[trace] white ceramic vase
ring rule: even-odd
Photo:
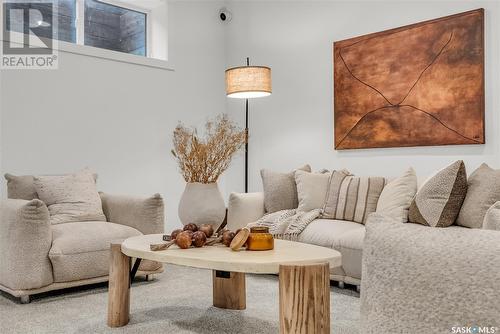
[[[224,201],[218,187],[217,183],[211,183],[207,184],[199,183],[187,183],[184,191],[181,197],[178,210],[178,214],[181,221],[184,225],[189,223],[202,224],[211,224],[215,231],[221,224],[225,217],[226,209]]]

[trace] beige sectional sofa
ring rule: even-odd
[[[300,235],[298,241],[336,249],[342,254],[342,266],[331,269],[331,279],[339,282],[341,287],[344,283],[353,284],[359,287],[361,280],[361,264],[365,226],[355,222],[339,220],[325,219],[316,219],[308,225]],[[229,198],[228,206],[227,227],[233,231],[259,219],[265,214],[263,193],[232,193]]]
[[[500,218],[498,210],[489,214],[484,226],[493,227],[498,230],[473,229],[456,226],[444,228],[435,228],[414,224],[401,224],[384,215],[372,214],[367,222],[362,274],[363,278],[361,293],[361,333],[378,333],[500,333]],[[489,218],[497,224],[485,224]],[[499,201],[495,207],[500,207]]]
[[[38,199],[27,200],[19,199],[8,199],[0,201],[0,290],[21,298],[21,302],[29,302],[30,295],[52,290],[107,281],[109,268],[109,247],[111,242],[121,241],[132,236],[154,233],[164,233],[164,202],[159,194],[146,198],[113,195],[100,193],[103,209],[107,222],[95,221],[75,222],[51,225],[49,219],[49,212],[46,205]],[[163,271],[160,263],[142,261],[138,271],[138,275],[149,275]]]

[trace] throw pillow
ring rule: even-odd
[[[47,205],[50,215],[50,220],[52,224],[81,221],[107,221],[103,212],[101,200],[92,174],[89,170],[84,170],[73,174],[58,176],[40,176],[34,177],[34,182],[36,191],[40,199]]]
[[[482,228],[488,230],[495,230],[500,231],[500,201],[492,205],[487,211],[485,215]]]
[[[375,211],[379,197],[386,183],[386,179],[382,177],[356,177],[352,175],[346,170],[334,171],[331,176],[323,209],[323,218],[344,220],[356,222],[364,224],[369,214]]]
[[[457,225],[472,228],[481,228],[486,212],[495,202],[500,201],[500,170],[495,170],[483,163],[480,167],[475,170],[470,176],[468,182],[468,191],[458,217],[457,220]]]
[[[275,172],[265,169],[261,170],[261,175],[263,184],[264,198],[264,204],[266,212],[269,213],[287,209],[296,209],[298,205],[297,187],[295,181],[295,170],[288,173],[283,173]],[[301,170],[310,172],[311,168],[308,164],[296,170]]]
[[[464,162],[460,160],[439,171],[433,176],[426,181],[418,191],[409,208],[409,222],[416,223],[434,227],[446,227],[451,225],[455,222],[467,192],[467,177]]]
[[[331,173],[314,173],[298,170],[295,173],[295,180],[297,185],[298,201],[298,211],[305,212],[317,209],[322,209],[324,203],[328,185],[328,183]]]
[[[38,199],[34,183],[34,175],[26,175],[18,176],[7,173],[4,176],[7,181],[7,197],[11,199],[22,199],[27,200]],[[94,183],[97,179],[97,174],[93,173]]]
[[[416,174],[413,168],[409,168],[403,175],[389,182],[383,189],[378,200],[376,208],[376,212],[389,216],[398,221],[405,223],[408,221],[408,213],[410,205],[417,191],[417,179]]]

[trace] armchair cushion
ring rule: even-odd
[[[50,227],[48,209],[42,201],[36,199],[30,201],[15,199],[0,200],[0,284],[13,290],[24,289],[32,289],[45,286],[53,282],[52,269],[48,255],[51,245],[52,235]]]
[[[132,227],[138,230],[144,234],[164,233],[164,203],[160,194],[156,194],[150,197],[142,197],[118,195],[114,195],[100,192],[104,213],[108,221],[115,223]]]
[[[110,242],[120,242],[129,237],[140,235],[142,233],[132,227],[108,222],[91,221],[85,222],[75,222],[53,225],[53,240],[49,255],[53,268],[55,282],[65,282],[108,275],[109,268]]]
[[[92,173],[87,169],[73,174],[58,176],[37,176],[34,178],[36,192],[41,200],[47,205],[49,210],[51,223],[56,224],[79,221],[107,221],[102,210],[102,205]]]
[[[31,175],[27,175],[17,176],[7,173],[4,176],[7,181],[7,194],[8,198],[13,199],[22,199],[26,200],[39,199],[34,185],[34,177]]]
[[[38,195],[35,188],[33,175],[25,175],[17,176],[12,174],[6,173],[4,176],[7,181],[7,194],[8,198],[13,199],[22,199],[27,200],[38,199]],[[95,183],[97,180],[97,174],[93,173],[93,177]]]

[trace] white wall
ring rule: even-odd
[[[218,11],[223,2],[190,1],[169,3],[169,57],[176,71],[171,71],[60,52],[59,70],[41,71],[27,71],[13,70],[1,72],[0,100],[1,116],[1,171],[17,174],[51,174],[75,171],[88,165],[99,173],[98,185],[100,190],[116,193],[144,195],[159,192],[166,198],[167,212],[167,230],[178,225],[177,204],[184,187],[184,182],[171,155],[171,134],[179,119],[188,124],[202,124],[209,115],[225,111],[224,79],[225,59],[223,27],[218,20]],[[5,197],[5,183],[2,176],[1,192]]]
[[[0,171],[18,174],[68,173],[89,165],[99,173],[99,188],[107,192],[144,195],[160,192],[167,201],[167,230],[178,225],[177,207],[184,183],[170,154],[172,130],[180,119],[187,124],[201,125],[208,116],[227,111],[243,125],[244,100],[226,99],[224,92],[224,68],[244,64],[245,57],[250,56],[253,64],[270,65],[273,70],[273,96],[250,101],[250,190],[261,189],[259,170],[266,167],[278,170],[289,170],[304,163],[311,163],[314,169],[347,167],[356,174],[397,175],[410,164],[423,176],[455,159],[464,159],[470,171],[483,161],[500,168],[499,108],[500,6],[493,2],[370,2],[226,1],[176,1],[168,5],[169,25],[168,50],[175,72],[67,53],[60,53],[59,69],[52,71],[0,71]],[[332,72],[332,42],[339,40],[467,10],[480,7],[486,8],[486,145],[381,149],[345,151],[340,152],[333,149]],[[219,184],[226,197],[229,191],[243,191],[243,160],[241,154]],[[233,20],[227,24],[221,24],[216,14],[224,4],[233,12]],[[5,197],[5,183],[2,177],[1,192]]]
[[[273,96],[250,101],[250,190],[262,189],[258,169],[267,168],[286,171],[305,163],[310,163],[314,169],[346,167],[356,174],[397,176],[408,166],[413,166],[420,176],[425,176],[457,159],[464,159],[469,173],[483,161],[500,168],[499,103],[499,73],[500,9],[499,2],[465,1],[421,1],[417,2],[395,1],[371,1],[367,2],[349,1],[235,1],[227,5],[234,15],[226,30],[227,66],[241,65],[247,56],[251,58],[251,63],[271,66],[273,78]],[[333,150],[333,86],[332,43],[336,41],[477,8],[485,7],[486,83],[486,145],[375,149],[337,151]],[[229,100],[228,112],[243,119],[243,104],[239,101]],[[228,177],[235,181],[240,191],[243,187],[241,167],[234,167]]]

